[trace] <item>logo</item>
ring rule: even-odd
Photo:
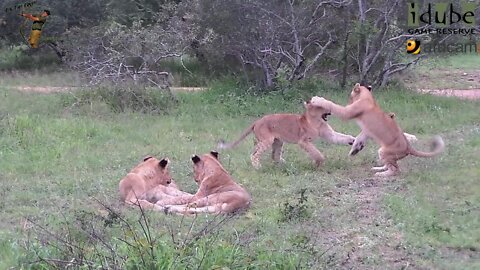
[[[408,34],[442,34],[449,35],[453,34],[470,35],[476,34],[475,23],[475,13],[476,5],[475,3],[463,1],[460,6],[453,3],[441,2],[437,2],[433,4],[428,2],[423,6],[417,1],[407,3],[407,10],[408,8],[407,18]],[[425,28],[426,25],[434,27]]]
[[[419,40],[407,40],[406,45],[407,53],[417,55],[415,54],[419,54],[421,50],[420,48],[420,44],[421,44]]]

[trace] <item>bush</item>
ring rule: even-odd
[[[79,106],[93,103],[99,101],[105,103],[113,112],[118,113],[130,111],[135,112],[159,114],[168,114],[176,105],[178,103],[175,97],[167,90],[161,90],[157,88],[151,88],[143,86],[129,85],[117,85],[113,86],[101,86],[88,90],[78,91],[79,95],[65,95],[63,98],[63,106]]]
[[[13,46],[0,49],[0,71],[25,70],[33,70],[52,71],[56,69],[61,64],[61,60],[48,48],[30,49],[25,45],[18,46]]]

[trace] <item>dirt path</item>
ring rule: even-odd
[[[480,99],[480,89],[471,89],[467,90],[455,89],[419,89],[418,92],[429,94],[441,96],[456,97],[463,99],[469,99],[473,100]]]
[[[329,253],[335,254],[335,265],[340,266],[344,269],[369,269],[381,265],[386,269],[404,269],[408,268],[417,269],[413,255],[407,252],[402,235],[394,226],[393,222],[382,208],[385,193],[394,193],[406,189],[404,181],[399,181],[395,179],[382,179],[357,177],[358,181],[350,179],[337,184],[332,192],[326,194],[326,200],[332,204],[324,209],[342,209],[346,210],[341,214],[333,212],[324,213],[329,217],[335,219],[318,234],[323,236],[320,245],[325,248],[333,247]]]

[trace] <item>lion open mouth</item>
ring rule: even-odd
[[[332,114],[330,113],[324,113],[326,114],[322,114],[322,119],[325,121],[327,121],[327,117]]]

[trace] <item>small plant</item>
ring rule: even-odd
[[[73,216],[63,216],[63,220],[53,227],[28,219],[29,228],[27,240],[22,242],[21,247],[26,255],[19,259],[20,268],[38,269],[203,269],[244,269],[248,265],[253,265],[260,269],[290,269],[302,263],[295,254],[289,255],[279,250],[270,251],[263,248],[252,250],[242,241],[250,232],[230,231],[229,224],[236,219],[239,215],[223,215],[203,217],[197,216],[190,218],[162,217],[159,221],[154,217],[161,213],[144,212],[142,208],[137,209],[139,214],[132,218],[104,203],[98,202],[104,208],[95,212],[84,210],[74,211]]]
[[[280,209],[280,217],[279,222],[283,222],[300,221],[308,219],[311,215],[309,207],[307,203],[308,199],[307,194],[306,196],[307,189],[304,188],[299,191],[297,199],[296,197],[296,202],[292,203],[289,201],[284,202]]]

